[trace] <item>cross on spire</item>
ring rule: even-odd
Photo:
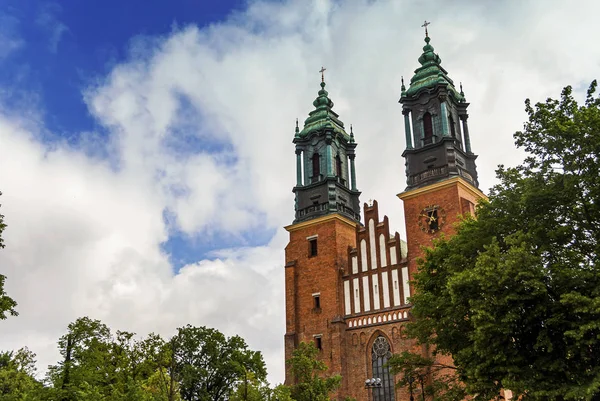
[[[426,37],[428,37],[428,31],[427,26],[431,24],[432,23],[425,20],[423,25],[420,27],[424,27],[425,29]]]
[[[321,73],[322,79],[322,83],[324,83],[324,73],[326,70],[327,69],[322,66],[321,70],[319,72]]]

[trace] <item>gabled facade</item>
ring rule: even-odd
[[[380,218],[377,201],[363,205],[364,224],[360,218],[359,202],[354,163],[356,144],[352,130],[347,134],[322,81],[318,96],[302,130],[297,125],[293,141],[296,146],[297,168],[295,219],[287,229],[290,234],[285,263],[286,311],[285,356],[287,361],[299,342],[313,342],[320,351],[320,358],[329,366],[328,375],[342,374],[342,384],[336,396],[340,400],[348,396],[361,400],[393,401],[408,399],[407,391],[394,388],[397,378],[393,378],[385,364],[391,355],[405,350],[429,352],[402,338],[402,330],[410,315],[411,278],[417,268],[416,259],[422,255],[421,246],[431,246],[433,239],[441,233],[451,234],[461,214],[472,213],[478,200],[484,196],[478,188],[475,156],[471,151],[464,92],[456,89],[426,35],[423,53],[408,89],[401,83],[406,148],[402,155],[406,160],[407,187],[398,196],[403,200],[407,238],[404,242],[397,233],[390,233],[388,217]],[[365,379],[379,378],[382,385],[374,388],[365,386]],[[286,383],[291,384],[294,380],[286,366]]]

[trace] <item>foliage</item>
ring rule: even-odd
[[[466,398],[465,388],[456,375],[456,367],[441,363],[432,358],[427,358],[420,354],[405,351],[400,354],[393,355],[388,362],[392,374],[401,376],[397,384],[400,387],[407,387],[418,399],[420,394],[424,394],[429,399],[434,401],[442,399],[445,400],[462,400]]]
[[[4,275],[0,274],[0,320],[5,320],[7,317],[7,313],[13,316],[17,316],[18,314],[15,308],[17,304],[14,300],[7,295],[4,289],[4,286],[6,278]],[[4,215],[0,214],[0,249],[5,247],[3,239],[2,234],[7,225],[4,222]],[[2,195],[1,191],[0,195]]]
[[[227,338],[217,330],[204,327],[194,327],[189,325],[178,329],[178,333],[170,341],[173,353],[174,367],[173,373],[180,385],[179,389],[183,400],[190,401],[227,400],[237,386],[247,378],[250,372],[256,380],[261,381],[266,378],[266,368],[261,353],[249,350],[244,340],[238,336],[234,336]]]
[[[433,249],[427,249],[415,279],[415,295],[412,299],[415,322],[408,325],[409,333],[423,343],[432,344],[438,354],[452,355],[459,379],[464,382],[467,393],[477,394],[480,399],[496,398],[501,388],[507,388],[523,399],[591,399],[600,395],[600,218],[600,98],[595,96],[596,81],[590,85],[585,105],[580,105],[573,99],[571,87],[565,87],[559,100],[550,99],[533,107],[528,99],[525,106],[530,119],[515,136],[516,144],[530,153],[523,164],[515,168],[500,167],[497,172],[500,183],[491,190],[489,201],[480,203],[476,220],[468,217],[461,223],[455,236],[438,240]]]
[[[155,334],[151,334],[145,339],[139,343],[139,347],[147,358],[146,363],[150,363],[154,371],[143,383],[143,387],[150,400],[155,401],[163,400],[168,401],[180,401],[179,384],[175,379],[174,374],[174,368],[173,353],[170,344],[166,342],[159,336]]]
[[[4,285],[6,278],[4,275],[0,274],[0,320],[4,320],[7,318],[7,314],[17,317],[18,313],[15,309],[17,303],[11,298],[7,295],[4,289]]]
[[[161,400],[178,401],[177,386],[173,384],[165,368],[165,343],[159,336],[152,334],[143,340],[135,340],[133,333],[118,331],[113,335],[108,327],[99,321],[83,317],[69,325],[68,333],[61,337],[58,344],[63,360],[56,365],[50,367],[47,375],[51,388],[52,399],[67,400],[94,400],[98,399],[115,400]]]
[[[84,316],[69,325],[67,333],[60,338],[58,343],[61,359],[58,363],[49,367],[46,376],[45,386],[34,378],[35,355],[23,348],[16,353],[0,353],[0,400],[13,400],[142,401],[219,400],[268,400],[291,401],[288,388],[280,386],[271,390],[266,383],[266,368],[260,352],[249,350],[243,339],[238,336],[227,338],[215,329],[188,326],[178,329],[178,333],[169,341],[163,340],[159,335],[153,334],[138,340],[133,333],[118,330],[114,335],[106,324]]]
[[[0,352],[0,399],[6,401],[29,400],[40,400],[43,385],[35,379],[35,354],[30,351],[26,348],[22,348],[15,352]]]
[[[323,377],[323,373],[327,370],[326,364],[317,358],[319,351],[313,343],[306,343],[302,342],[294,351],[288,362],[292,374],[297,382],[291,386],[291,395],[294,401],[329,401],[329,394],[338,388],[341,382],[341,376],[337,375],[332,377]]]
[[[252,371],[247,373],[229,399],[231,401],[260,401],[269,399],[272,391],[264,382],[258,381]]]

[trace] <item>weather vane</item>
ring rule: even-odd
[[[324,82],[324,73],[326,70],[327,69],[322,66],[321,70],[319,71],[321,74],[322,78],[322,82]]]
[[[428,37],[428,31],[427,26],[431,24],[432,23],[425,20],[423,25],[421,26],[425,28],[426,37]]]

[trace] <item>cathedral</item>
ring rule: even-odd
[[[361,400],[392,401],[410,398],[393,384],[399,379],[392,376],[386,364],[390,355],[414,349],[414,344],[402,337],[403,326],[409,319],[412,274],[417,270],[417,258],[422,255],[421,247],[431,245],[433,239],[443,233],[451,235],[461,215],[473,213],[477,201],[485,196],[479,188],[475,161],[477,157],[471,149],[468,125],[467,103],[461,87],[457,88],[434,51],[426,30],[425,45],[408,88],[402,81],[400,102],[404,119],[406,186],[398,196],[404,208],[406,240],[397,233],[390,233],[388,217],[380,217],[377,201],[360,206],[355,167],[356,141],[351,127],[348,131],[335,111],[323,78],[312,109],[301,130],[297,123],[293,140],[297,161],[297,178],[293,191],[295,195],[295,219],[286,229],[289,233],[289,242],[285,250],[286,328],[285,339],[285,355],[286,361],[300,342],[313,342],[319,350],[319,357],[328,367],[327,375],[342,375],[342,384],[334,398],[343,399],[348,396]],[[292,383],[293,379],[286,365],[286,383]],[[379,385],[374,388],[364,383],[374,378]]]

